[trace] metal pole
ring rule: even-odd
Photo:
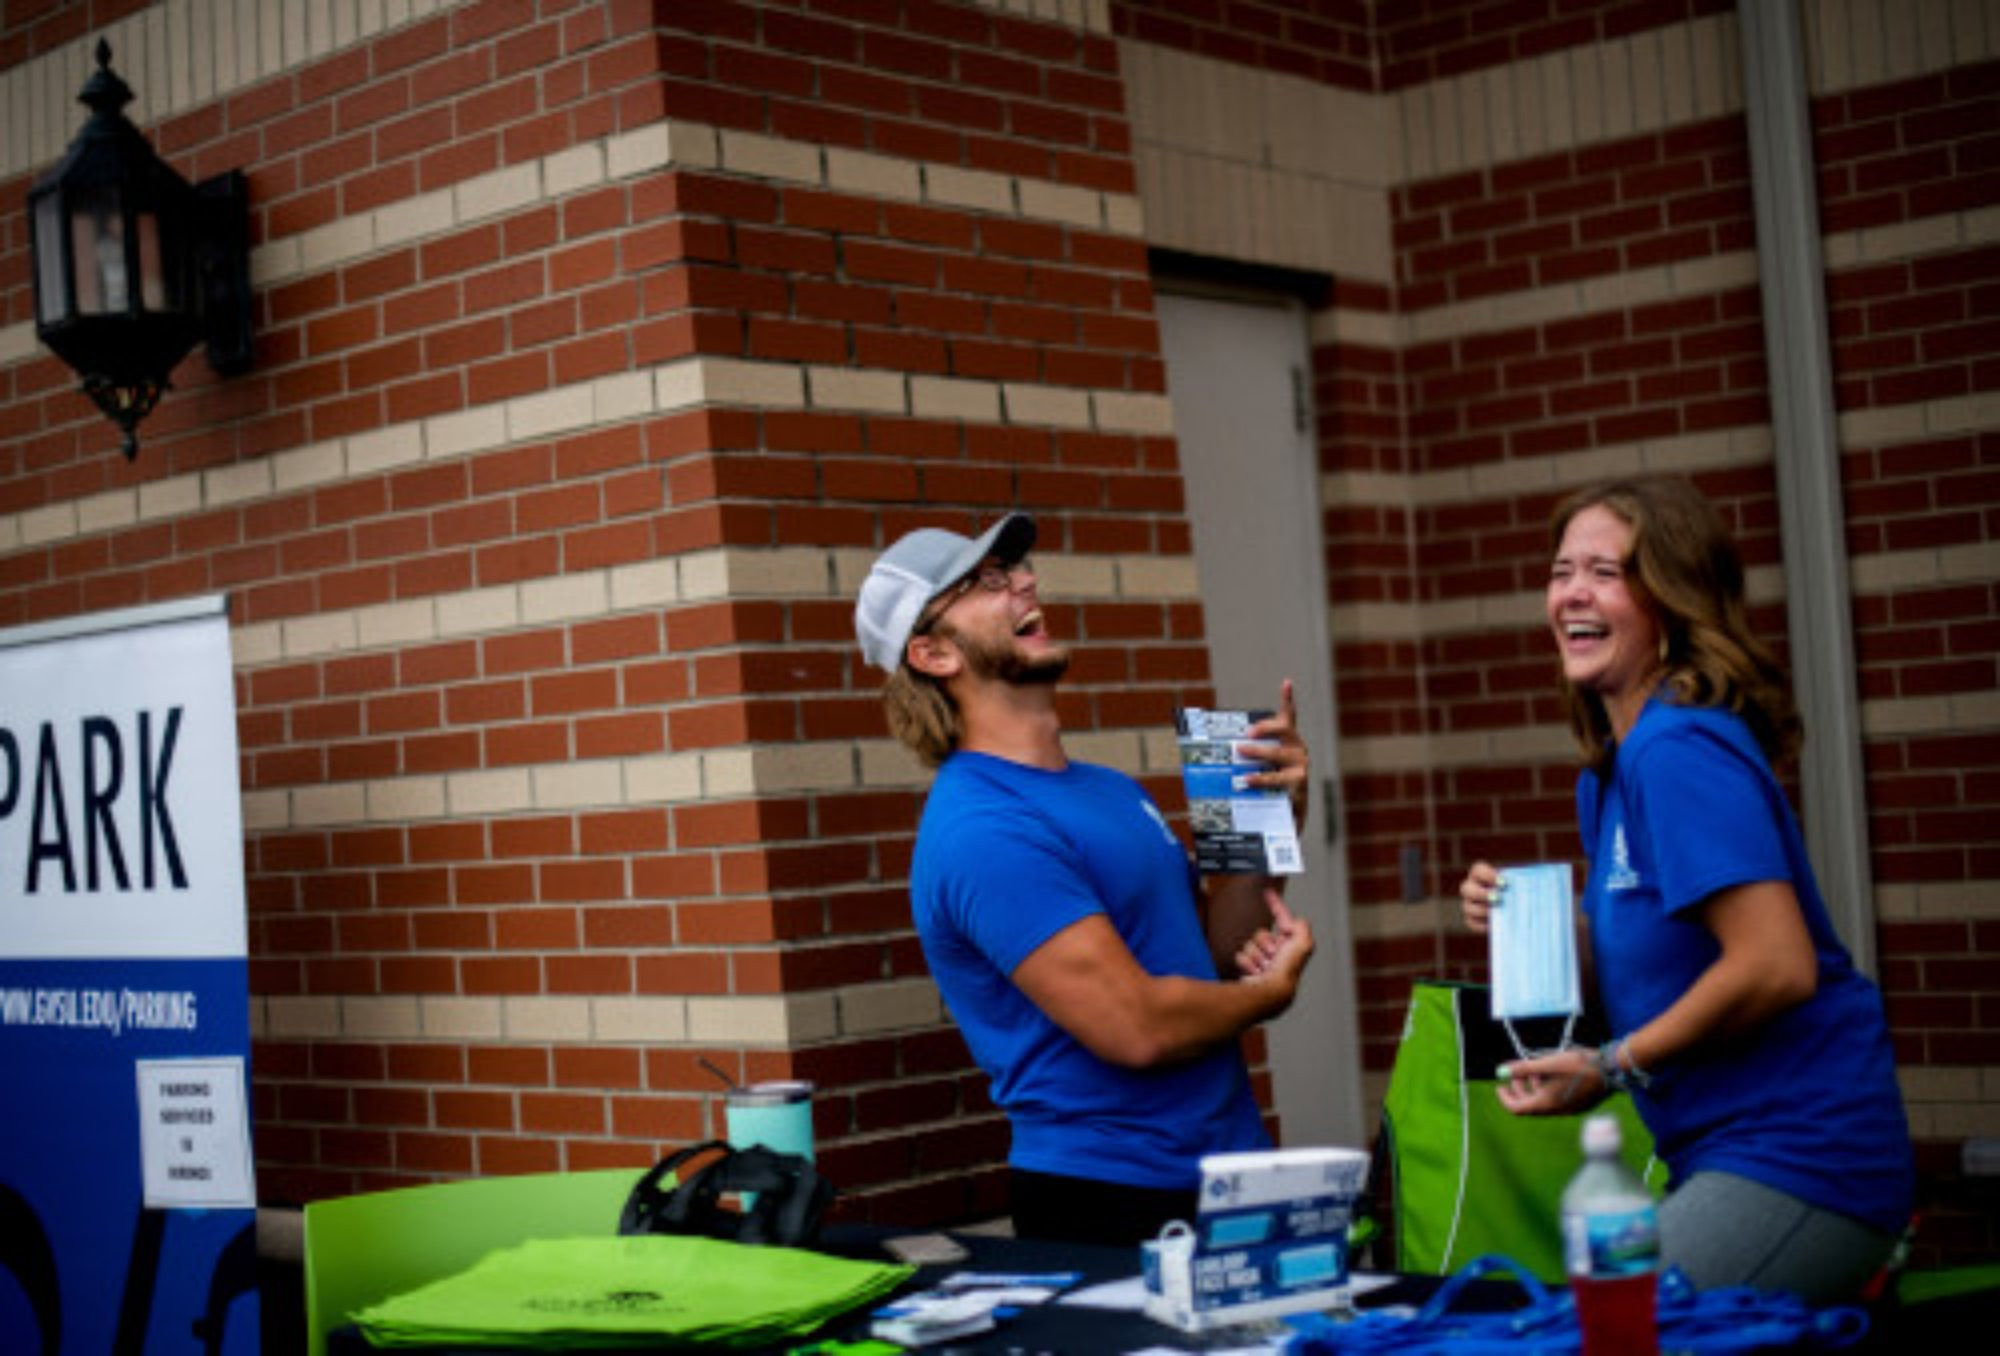
[[[1794,687],[1807,734],[1801,769],[1803,830],[1830,912],[1857,965],[1872,974],[1875,968],[1874,902],[1851,617],[1837,422],[1835,418],[1810,108],[1797,0],[1738,0],[1742,55]]]

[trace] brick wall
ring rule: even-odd
[[[2000,255],[1990,224],[2000,191],[1992,157],[1997,64],[1990,62],[1830,94],[1816,101],[1823,206],[1828,230],[1844,232],[1829,258],[1829,322],[1832,329],[1850,543],[1858,572],[1855,623],[1869,784],[1869,828],[1881,915],[1881,976],[1920,1137],[1920,1164],[1935,1180],[1953,1180],[1961,1138],[1998,1130],[1991,1071],[2000,1063],[2000,936],[1990,904],[2000,857],[2000,552],[1993,541],[2000,514],[1999,327],[1993,319]],[[1942,1208],[1932,1229],[1938,1246],[1990,1254],[2000,1241],[1991,1218]]]
[[[1341,301],[1317,323],[1327,518],[1349,813],[1358,931],[1365,1058],[1377,1086],[1392,1057],[1408,980],[1437,972],[1481,976],[1482,950],[1452,926],[1450,897],[1469,859],[1574,858],[1573,766],[1539,614],[1549,506],[1567,488],[1604,474],[1655,467],[1687,473],[1722,505],[1746,551],[1758,625],[1782,644],[1785,621],[1745,130],[1728,87],[1680,88],[1664,53],[1734,42],[1699,20],[1692,30],[1601,41],[1567,54],[1564,114],[1553,116],[1548,57],[1410,93],[1411,160],[1433,165],[1391,192],[1396,275],[1386,332],[1375,299]],[[1863,721],[1880,967],[1927,1188],[1926,1254],[1991,1251],[1993,1220],[1965,1208],[1956,1163],[1965,1136],[1995,1134],[1992,921],[1995,691],[1994,403],[2000,335],[1993,322],[1992,62],[1945,60],[1956,36],[1864,5],[1843,32],[1812,24],[1814,109]],[[1436,922],[1400,902],[1397,852],[1415,844],[1425,853]],[[1474,139],[1469,108],[1515,114],[1513,128]],[[1585,70],[1608,102],[1584,114]],[[1611,71],[1630,72],[1623,99],[1610,101]],[[1418,614],[1413,624],[1385,608],[1399,597]],[[1400,458],[1382,446],[1400,420]],[[1478,7],[1454,5],[1463,32]]]
[[[1141,44],[1175,50],[1327,84],[1367,91],[1378,87],[1381,16],[1362,0],[1339,0],[1317,4],[1299,0],[1114,0],[1111,13],[1115,33]]]
[[[1334,269],[1332,299],[1314,320],[1325,516],[1365,1061],[1379,1097],[1413,977],[1481,974],[1480,950],[1455,928],[1451,891],[1471,856],[1573,857],[1573,752],[1551,693],[1552,664],[1538,618],[1546,513],[1557,494],[1594,476],[1649,467],[1687,472],[1721,501],[1747,546],[1759,625],[1781,643],[1785,624],[1736,28],[1726,5],[1550,7],[1441,2],[1380,13],[1374,79],[1278,57],[1249,33],[1219,42],[1212,8],[1135,5],[1119,31],[1216,62],[1216,75],[1180,77],[1190,91],[1264,70],[1273,107],[1307,108],[1299,78],[1380,90],[1395,100],[1402,170],[1384,192],[1391,242],[1384,259],[1291,255],[1274,261]],[[1991,950],[1994,551],[1990,508],[1996,336],[1990,320],[1993,220],[1991,20],[1972,9],[1869,4],[1805,8],[1854,587],[1881,968],[1934,1209],[1925,1237],[1932,1250],[1992,1248],[1992,1222],[1954,1212],[1957,1147],[1967,1135],[1994,1134]],[[1295,176],[1368,181],[1369,166],[1354,157],[1297,166]],[[1429,902],[1402,903],[1404,852],[1420,853]],[[1338,50],[1297,30],[1290,40],[1321,60]],[[1238,221],[1234,238],[1254,250],[1257,226]],[[1197,157],[1222,152],[1185,137]]]
[[[1636,33],[1675,26],[1697,17],[1729,12],[1729,0],[1693,0],[1567,5],[1554,0],[1431,0],[1427,3],[1368,4],[1361,0],[1112,0],[1113,31],[1136,42],[1325,84],[1370,91],[1398,90]]]
[[[59,364],[32,346],[24,218],[7,217],[0,275],[9,336],[0,377],[0,620],[14,622],[226,589],[236,644],[252,934],[257,1142],[262,1193],[281,1202],[422,1177],[637,1162],[721,1127],[717,1076],[816,1078],[821,1158],[857,1212],[941,1219],[994,1211],[1005,1132],[925,976],[902,889],[922,778],[889,740],[851,641],[851,594],[874,551],[919,521],[968,524],[1013,504],[1042,513],[1046,578],[1088,653],[1064,712],[1082,747],[1172,789],[1178,778],[1145,744],[1177,696],[1201,695],[1206,670],[1111,46],[1102,29],[965,5],[849,6],[474,3],[331,7],[324,29],[184,32],[156,7],[113,29],[119,64],[138,83],[163,49],[210,63],[152,128],[160,149],[192,176],[241,165],[252,181],[259,333],[256,371],[219,383],[191,358],[128,467]],[[8,48],[43,82],[64,13],[24,17]],[[18,206],[27,172],[0,187]]]
[[[1676,29],[1694,19],[1731,12],[1729,0],[1622,0],[1586,6],[1563,4],[1556,0],[1522,4],[1501,0],[1432,0],[1422,4],[1385,6],[1379,15],[1383,89],[1396,90],[1461,76],[1647,34]]]
[[[1470,856],[1571,856],[1574,752],[1555,706],[1539,613],[1548,505],[1574,483],[1651,466],[1693,474],[1745,539],[1759,624],[1781,637],[1784,607],[1735,20],[1725,4],[1342,6],[1317,3],[606,3],[326,0],[277,23],[240,0],[149,6],[13,0],[0,35],[0,507],[0,624],[227,588],[235,627],[251,895],[260,1181],[274,1200],[436,1175],[636,1161],[719,1124],[714,1074],[818,1078],[826,1161],[866,1213],[941,1220],[995,1209],[1003,1129],[921,969],[902,888],[922,777],[888,741],[849,640],[848,601],[873,550],[917,522],[971,523],[1015,503],[1041,513],[1058,624],[1085,642],[1064,711],[1076,754],[1124,766],[1178,803],[1159,729],[1168,704],[1205,683],[1201,615],[1151,309],[1146,244],[1334,274],[1311,324],[1364,1061],[1378,1099],[1413,976],[1479,971],[1450,897]],[[1995,635],[1994,25],[1977,9],[1864,1],[1806,12],[1849,530],[1881,965],[1927,1175],[1949,1188],[1955,1145],[1995,1123]],[[218,383],[191,359],[131,465],[31,334],[23,194],[73,130],[85,34],[107,26],[159,145],[191,175],[242,165],[252,175],[261,352],[253,374]],[[1213,76],[1225,130],[1175,128],[1178,92]],[[1936,1247],[1992,1247],[1991,1222],[1946,1210],[1929,1225]],[[1401,901],[1407,851],[1422,863],[1422,899]]]

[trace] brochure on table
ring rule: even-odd
[[[1290,875],[1304,870],[1290,800],[1282,790],[1251,785],[1249,776],[1271,770],[1268,763],[1245,755],[1242,746],[1260,743],[1247,737],[1251,727],[1272,714],[1266,710],[1178,708],[1175,713],[1176,736],[1198,868],[1204,874]]]
[[[0,997],[0,1069],[5,1069],[7,1114],[0,1116],[0,1274],[0,1325],[0,1352],[202,1350],[223,1355],[259,1350],[248,1056],[247,939],[233,675],[225,601],[212,597],[0,632]]]

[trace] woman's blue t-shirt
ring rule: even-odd
[[[1591,869],[1584,899],[1598,984],[1615,1034],[1630,1034],[1673,1004],[1719,955],[1719,943],[1700,921],[1698,905],[1726,887],[1769,881],[1787,881],[1798,899],[1819,962],[1814,996],[1750,1032],[1710,1041],[1665,1063],[1635,1101],[1677,1183],[1703,1170],[1731,1172],[1896,1234],[1906,1225],[1913,1199],[1912,1151],[1880,994],[1854,967],[1827,914],[1789,803],[1744,722],[1725,710],[1680,706],[1656,697],[1619,747],[1608,786],[1587,770],[1578,785],[1578,812]]]
[[[1042,1012],[1011,980],[1017,966],[1058,932],[1092,914],[1104,914],[1146,972],[1214,980],[1216,973],[1198,913],[1188,855],[1142,787],[1116,770],[1073,762],[1057,773],[961,750],[941,766],[922,815],[911,875],[914,919],[933,977],[1013,1129],[1010,1162],[1019,1168],[1147,1187],[1189,1189],[1198,1185],[1200,1155],[1269,1147],[1240,1052],[1232,1041],[1190,1061],[1142,1071],[1100,1060]]]

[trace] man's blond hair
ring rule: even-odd
[[[890,731],[928,767],[937,768],[958,746],[963,732],[957,706],[936,679],[912,669],[906,661],[893,672],[883,690],[883,702]]]

